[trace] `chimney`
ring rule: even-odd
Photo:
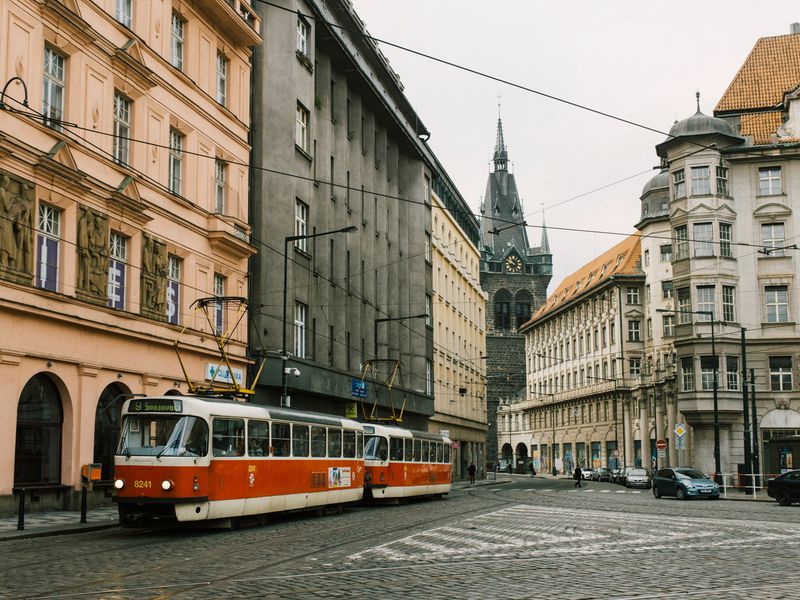
[[[790,33],[793,34],[800,34],[800,23],[796,22],[790,25]]]

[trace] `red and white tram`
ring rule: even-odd
[[[451,454],[451,439],[438,434],[411,430],[393,426],[363,424],[365,439],[365,456],[367,496],[376,499],[399,499],[415,496],[440,495],[448,493],[451,489],[452,477]]]
[[[357,421],[333,416],[213,398],[178,396],[134,398],[124,404],[121,439],[115,459],[115,485],[121,525],[126,526],[148,526],[181,522],[232,519],[275,512],[343,504],[362,500],[364,490],[363,425]]]

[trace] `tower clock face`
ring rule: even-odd
[[[506,258],[505,265],[507,272],[514,273],[520,273],[522,270],[522,262],[518,256],[513,255]]]

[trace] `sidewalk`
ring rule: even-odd
[[[24,530],[18,530],[18,517],[15,515],[7,517],[0,517],[0,542],[4,541],[91,531],[118,526],[118,518],[117,505],[92,509],[87,511],[86,523],[80,523],[80,511],[25,512]]]

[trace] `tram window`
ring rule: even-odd
[[[267,456],[269,453],[269,423],[265,421],[250,420],[248,423],[248,452],[249,456]]]
[[[390,460],[395,461],[403,461],[403,438],[390,437],[389,450],[389,454]]]
[[[425,462],[429,462],[430,460],[429,446],[429,442],[427,441],[423,441],[422,444],[422,461]]]
[[[342,454],[342,433],[341,429],[331,428],[328,431],[328,457],[333,458],[340,458]]]
[[[385,437],[377,436],[368,436],[367,439],[365,449],[365,458],[368,460],[376,460],[385,461],[388,457],[388,441]]]
[[[436,444],[435,442],[436,450],[435,462],[439,463],[443,462],[443,449],[442,444],[437,442]]]
[[[450,444],[445,443],[447,444],[444,444],[444,462],[449,464],[451,461],[450,454],[451,448]]]
[[[343,456],[346,458],[354,458],[356,454],[356,438],[355,431],[349,430],[345,430],[343,433]]]
[[[227,457],[244,455],[245,425],[243,419],[229,419],[215,418],[213,422],[213,456],[218,456]]]
[[[309,457],[309,426],[304,425],[292,424],[292,455],[296,457]]]
[[[413,458],[413,441],[410,439],[404,439],[404,453],[403,460],[407,462],[411,462]]]
[[[277,423],[273,422],[271,425],[271,437],[272,441],[273,455],[277,457],[286,457],[290,456],[290,425],[287,423]]]
[[[356,435],[356,458],[363,458],[364,452],[363,432],[357,430]]]
[[[327,431],[325,427],[317,426],[311,426],[311,457],[325,457],[327,454]]]
[[[417,439],[413,439],[413,459],[416,463],[421,461],[421,440]]]

